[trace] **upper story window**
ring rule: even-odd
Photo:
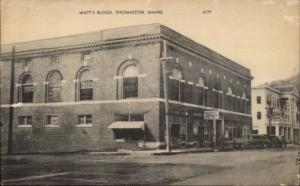
[[[31,64],[32,63],[31,58],[26,58],[25,57],[24,62],[23,64],[24,68],[28,68]]]
[[[234,109],[235,105],[234,98],[233,99],[234,93],[233,88],[230,86],[229,85],[227,92],[227,97],[228,95],[227,100],[229,110],[234,110],[235,108]]]
[[[62,76],[59,71],[52,71],[48,74],[47,81],[47,94],[46,96],[47,102],[59,102],[63,99],[61,99],[62,81]]]
[[[261,120],[261,112],[257,112],[257,120]]]
[[[172,100],[181,101],[182,93],[183,93],[182,90],[181,81],[183,77],[183,74],[181,70],[177,68],[175,69],[173,69],[172,72],[169,82],[170,91],[169,89],[170,99]]]
[[[214,85],[213,91],[214,93],[213,92],[214,98],[214,107],[218,108],[222,108],[222,101],[223,103],[222,94],[222,89],[221,82],[218,80],[217,80]]]
[[[201,105],[206,105],[207,97],[206,81],[205,80],[203,77],[199,77],[198,82],[198,86],[200,87],[199,90],[199,98],[198,103]]]
[[[62,56],[60,55],[54,55],[52,58],[52,64],[57,64],[61,63]]]
[[[92,55],[91,56],[91,51],[86,51],[82,53],[82,60],[85,61],[89,61],[90,60]]]
[[[257,96],[256,99],[257,104],[261,104],[261,96]]]
[[[80,82],[78,83],[79,89],[79,100],[92,100],[93,98],[93,78],[89,69],[83,69],[79,74],[78,81]]]
[[[247,103],[246,98],[247,100],[246,95],[246,93],[244,92],[242,93],[241,102],[241,112],[246,113],[247,111]]]
[[[139,70],[137,66],[133,65],[128,65],[124,70],[122,76],[123,74],[123,97],[124,99],[129,98],[138,97],[138,78]]]
[[[25,103],[29,103],[33,102],[33,83],[32,76],[29,74],[25,74],[21,79],[21,80],[20,84],[21,82],[20,94],[19,101]]]

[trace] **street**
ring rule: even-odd
[[[146,154],[140,155],[101,155],[79,154],[49,155],[14,155],[12,156],[2,155],[1,160],[1,185],[14,185],[18,184],[27,185],[37,184],[46,185],[52,185],[56,184],[65,185],[73,185],[130,184],[164,184],[187,185],[283,185],[298,185],[298,179],[297,181],[298,168],[295,163],[299,149],[297,145],[286,148],[270,149],[257,149],[238,151],[195,153],[173,155],[151,156]]]

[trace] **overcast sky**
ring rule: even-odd
[[[216,51],[240,64],[249,68],[254,78],[252,85],[257,85],[269,81],[287,78],[295,74],[299,68],[299,53],[300,49],[299,28],[300,0],[294,0],[185,0],[180,1],[156,0],[119,0],[113,1],[103,0],[9,0],[1,0],[1,43],[9,43],[32,40],[68,35],[116,27],[153,23],[161,23]],[[79,15],[80,10],[109,10],[113,11],[118,10],[163,10],[163,14],[155,15],[91,15]],[[204,10],[210,10],[211,13],[203,14]]]

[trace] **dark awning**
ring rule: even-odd
[[[140,121],[136,122],[132,122],[120,121],[116,121],[118,122],[114,122],[107,128],[114,129],[139,129],[144,130],[145,128],[145,123]]]

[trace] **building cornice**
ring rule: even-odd
[[[15,57],[18,58],[29,55],[38,54],[42,55],[55,52],[61,52],[71,50],[82,49],[100,47],[107,45],[119,44],[124,43],[135,42],[142,41],[159,39],[161,36],[160,34],[153,34],[155,35],[151,35],[136,37],[126,38],[120,39],[116,39],[103,41],[88,43],[84,44],[80,44],[68,46],[56,47],[51,48],[47,48],[32,50],[17,51],[17,46],[16,49]],[[11,59],[12,55],[11,51],[0,55],[1,60],[7,60]]]
[[[161,38],[166,40],[173,45],[177,46],[186,51],[193,54],[198,58],[204,59],[206,63],[207,62],[210,63],[214,65],[220,65],[222,69],[228,70],[241,77],[251,81],[253,78],[254,77],[249,74],[244,74],[239,71],[237,71],[237,69],[230,68],[229,66],[225,64],[227,62],[220,62],[215,59],[214,59],[208,55],[202,53],[198,51],[198,50],[188,46],[189,45],[183,44],[175,40],[173,40],[167,36],[163,35],[165,36],[161,36]],[[244,68],[246,67],[242,67],[240,68]]]
[[[36,50],[31,50],[17,51],[17,47],[16,50],[15,57],[16,59],[21,58],[32,55],[41,56],[43,56],[48,55],[52,53],[61,53],[65,51],[76,50],[81,50],[100,47],[101,48],[106,46],[119,44],[145,41],[163,39],[185,50],[194,54],[198,57],[200,57],[206,61],[211,63],[215,65],[219,65],[223,68],[232,72],[248,80],[252,80],[253,78],[252,76],[248,74],[244,74],[240,72],[235,69],[230,68],[229,66],[225,64],[227,62],[220,62],[215,59],[212,58],[212,57],[202,53],[196,49],[192,48],[187,45],[173,39],[163,34],[154,34],[152,35],[143,36],[135,37],[109,40],[89,43],[83,44],[79,44],[75,45],[58,47],[38,49]],[[1,60],[10,60],[12,56],[12,52],[7,52],[9,53],[4,53],[0,55]],[[243,68],[245,67],[240,67]]]

